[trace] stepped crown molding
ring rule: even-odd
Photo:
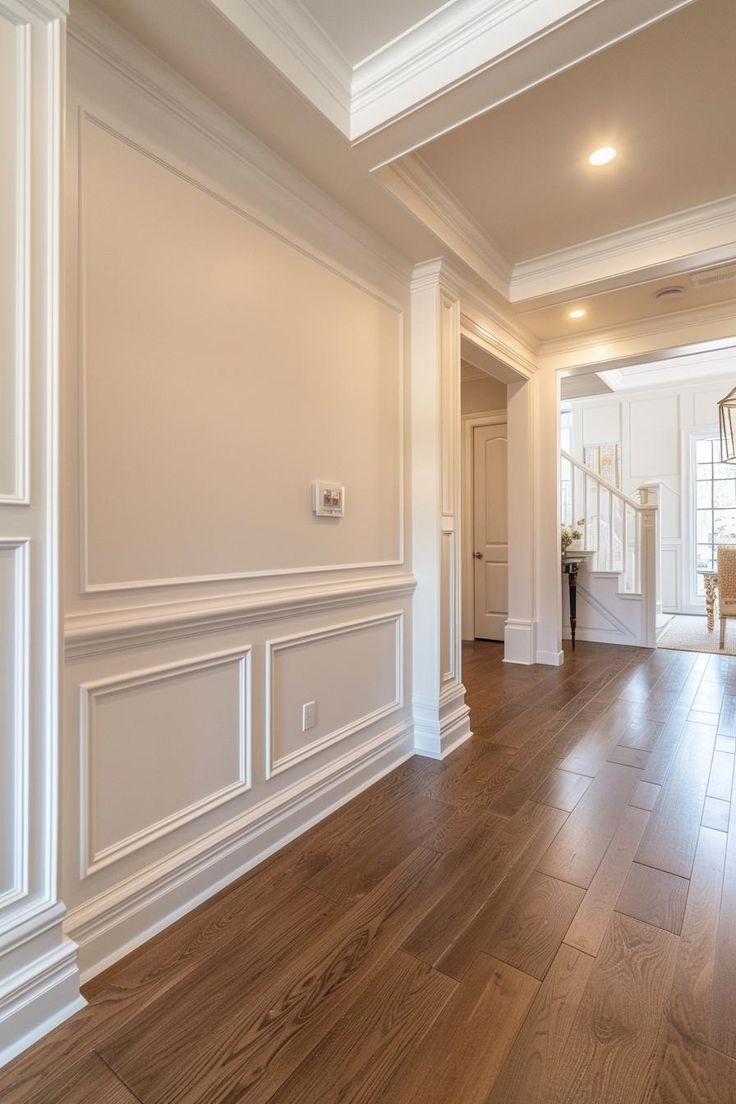
[[[241,125],[100,11],[82,1],[75,7],[68,24],[68,37],[94,55],[98,56],[134,85],[187,125],[241,163],[266,190],[268,194],[280,199],[285,209],[297,211],[326,239],[355,251],[357,246],[380,279],[391,278],[398,292],[403,293],[411,274],[411,264],[360,220],[342,207],[257,137]]]
[[[680,260],[693,268],[693,255],[736,242],[736,194],[640,224],[514,265],[510,283],[510,298],[513,303],[599,280]]]

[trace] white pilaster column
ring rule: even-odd
[[[461,488],[460,358],[460,302],[451,273],[443,261],[434,261],[416,266],[412,283],[411,336],[412,470],[412,535],[414,571],[418,581],[413,611],[413,699],[416,751],[421,754],[441,759],[471,735],[461,669],[460,546]]]
[[[4,0],[0,8],[0,159],[4,181],[0,186],[0,430],[0,1066],[85,1003],[80,996],[75,944],[64,938],[62,927],[64,909],[57,897],[59,617],[58,560],[58,486],[59,214],[65,15],[65,0]]]
[[[504,636],[504,662],[532,665],[536,662],[534,527],[533,467],[534,463],[534,427],[533,380],[508,385],[507,421],[508,431],[508,613]]]
[[[536,663],[558,665],[563,664],[560,546],[560,505],[559,382],[557,370],[550,366],[541,366],[532,380],[533,419],[535,450],[535,589]]]

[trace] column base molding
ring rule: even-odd
[[[6,957],[12,972],[5,976],[0,989],[0,1037],[2,1044],[0,1051],[0,1066],[4,1065],[87,1004],[80,992],[80,978],[77,957],[77,944],[62,935],[62,920],[58,909],[54,909],[55,917],[51,924],[45,923],[35,932],[6,933],[2,940],[5,945],[0,954],[2,958]]]
[[[470,709],[465,702],[465,686],[461,683],[454,683],[441,693],[437,703],[415,700],[413,708],[414,716],[414,748],[417,755],[438,759],[443,759],[454,751],[472,735],[469,718]]]
[[[533,620],[508,619],[505,626],[504,635],[504,658],[503,662],[526,665],[532,665],[539,660],[535,654],[535,628]]]

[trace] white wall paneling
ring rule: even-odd
[[[379,722],[403,706],[403,610],[269,641],[267,645],[266,674],[266,778],[276,775]],[[302,733],[302,705],[308,701],[316,701],[317,723],[313,729]],[[355,672],[360,672],[356,685]]]
[[[84,1004],[79,994],[76,946],[63,935],[64,906],[59,902],[57,881],[58,643],[58,466],[57,449],[60,155],[65,3],[54,0],[1,0],[0,5],[0,151],[3,168],[0,183],[0,1065]]]
[[[91,11],[79,11],[70,25],[66,210],[68,309],[64,439],[66,512],[65,651],[67,660],[63,762],[63,886],[69,906],[67,931],[78,943],[83,976],[90,977],[261,860],[413,753],[412,720],[403,692],[411,665],[409,618],[415,582],[405,559],[404,371],[409,274],[389,248],[184,82]],[[330,478],[346,485],[347,511],[343,519],[315,519],[311,511],[311,482]],[[317,700],[317,725],[301,733],[301,705]]]
[[[657,387],[634,388],[616,394],[571,400],[568,404],[573,414],[573,451],[582,462],[584,446],[614,441],[621,443],[622,490],[629,495],[636,494],[643,481],[657,480],[661,490],[659,509],[661,541],[661,601],[664,612],[699,613],[704,609],[703,598],[695,593],[695,577],[692,564],[691,444],[694,434],[717,433],[717,403],[729,387],[728,379],[721,383],[710,384],[705,388],[696,382],[664,383]]]
[[[209,655],[80,686],[82,800],[80,812],[81,878],[163,836],[197,816],[202,815],[250,789],[251,712],[250,648]]]

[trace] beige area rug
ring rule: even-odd
[[[717,618],[714,629],[708,632],[706,616],[675,615],[658,641],[658,647],[667,649],[736,655],[736,619],[728,619],[726,627],[725,647],[721,653],[719,647],[719,623]]]

